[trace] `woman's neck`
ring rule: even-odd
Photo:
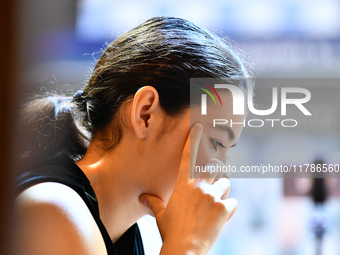
[[[138,165],[136,165],[136,155],[127,154],[123,148],[116,147],[114,151],[103,151],[99,141],[92,141],[84,158],[76,162],[89,179],[98,199],[100,217],[108,232],[111,238],[114,242],[132,225],[140,218],[146,214],[146,209],[139,201],[139,197],[142,192],[138,177],[135,175]]]

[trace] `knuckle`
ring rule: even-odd
[[[201,194],[206,193],[210,193],[212,190],[212,186],[205,180],[207,179],[200,179],[195,182],[195,187],[199,188],[198,189],[197,191],[203,193]]]
[[[198,184],[198,185],[196,184],[193,188],[196,195],[201,197],[205,199],[203,200],[206,200],[210,198],[212,196],[205,187],[206,186],[202,186],[202,184]]]
[[[215,197],[212,195],[208,193],[202,193],[202,200],[209,205],[209,207],[213,206],[215,202]]]
[[[226,207],[222,202],[219,201],[215,203],[215,209],[217,212],[227,214],[228,212],[228,211]]]
[[[199,195],[203,195],[204,193],[201,187],[198,183],[195,183],[194,187],[193,185],[193,190],[195,194]]]

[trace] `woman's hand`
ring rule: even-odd
[[[191,130],[185,145],[183,152],[179,171],[175,187],[171,197],[167,205],[159,198],[154,196],[145,194],[140,197],[140,201],[149,207],[154,214],[164,243],[160,254],[206,254],[211,248],[216,241],[221,232],[226,221],[230,219],[234,213],[237,207],[237,201],[234,199],[227,199],[230,188],[230,183],[228,178],[222,178],[217,180],[210,175],[202,174],[196,179],[192,178],[195,166],[196,158],[203,127],[197,122]]]

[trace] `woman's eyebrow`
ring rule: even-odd
[[[235,134],[233,130],[232,131],[231,127],[225,124],[221,125],[217,125],[214,127],[220,131],[229,133],[228,134],[229,138],[229,140],[234,140],[235,138]]]

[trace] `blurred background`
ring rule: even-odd
[[[320,126],[316,123],[306,123],[296,132],[278,129],[255,131],[246,128],[238,146],[230,151],[230,165],[257,165],[268,162],[275,164],[300,164],[311,163],[318,159],[327,163],[340,164],[340,105],[339,100],[340,82],[340,0],[242,0],[238,1],[218,0],[159,1],[155,0],[138,1],[86,0],[26,0],[17,2],[15,19],[12,23],[16,26],[16,40],[12,43],[17,49],[18,64],[16,70],[20,77],[18,84],[19,97],[18,102],[23,101],[28,93],[50,90],[74,91],[82,87],[89,76],[96,59],[107,42],[111,41],[124,32],[154,16],[174,16],[184,18],[229,38],[238,47],[243,50],[245,55],[253,66],[256,77],[264,79],[257,85],[259,90],[272,87],[288,86],[286,78],[292,78],[296,81],[305,78],[319,82],[311,82],[310,89],[321,89],[325,99],[320,105],[328,114],[318,113],[325,118]],[[232,180],[231,197],[235,197],[239,203],[237,213],[226,225],[218,241],[209,254],[227,254],[240,255],[251,254],[304,255],[319,254],[336,255],[340,254],[340,204],[337,179],[327,180],[321,186],[328,190],[321,202],[308,195],[313,183],[307,179],[248,179],[238,178]],[[256,100],[271,103],[271,97]],[[263,82],[273,78],[275,83]],[[300,87],[308,88],[309,82]],[[152,219],[146,218],[153,224]]]

